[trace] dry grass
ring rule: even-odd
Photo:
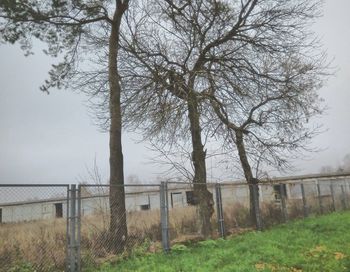
[[[177,239],[182,236],[185,235],[198,235],[199,225],[197,213],[197,207],[195,206],[185,206],[187,207],[179,208],[175,208],[170,211],[169,215],[170,233],[171,240]]]
[[[115,242],[110,240],[108,233],[109,219],[109,214],[104,213],[94,215],[84,216],[81,223],[81,241],[83,261],[91,263],[98,263],[100,258],[104,259],[110,255],[109,250],[110,244]],[[136,211],[127,213],[128,231],[128,238],[126,246],[126,254],[130,254],[134,248],[142,245],[146,242],[153,241],[153,242],[161,240],[161,232],[159,211]]]
[[[0,263],[7,265],[0,267],[0,271],[20,271],[22,269],[31,267],[37,271],[63,271],[65,267],[66,247],[66,219],[56,219],[54,220],[44,220],[0,225]],[[111,242],[108,235],[109,215],[104,213],[100,212],[97,214],[83,216],[81,223],[81,248],[83,265],[96,265],[112,257],[108,249]],[[151,210],[147,211],[139,211],[127,213],[128,231],[127,247],[124,256],[128,256],[141,248],[147,251],[156,251],[160,249],[161,234],[160,215],[159,210]],[[196,207],[192,206],[187,206],[182,208],[175,208],[170,210],[169,219],[171,239],[174,242],[181,240],[191,240],[194,236],[198,237],[199,232]],[[215,216],[211,219],[215,229],[216,222]]]
[[[66,219],[56,219],[54,220],[44,220],[11,224],[0,224],[0,271],[24,271],[24,268],[33,268],[37,271],[63,271],[65,267],[66,247]],[[129,256],[140,251],[149,251],[154,252],[160,249],[161,231],[159,210],[129,212],[127,216],[128,228],[128,238],[125,252],[121,257]],[[101,211],[95,214],[83,216],[81,232],[81,245],[82,261],[84,266],[96,265],[113,257],[109,252],[109,237],[108,233],[109,217],[107,213]],[[171,209],[169,214],[170,236],[172,243],[180,243],[197,241],[202,239],[199,234],[199,229],[197,207],[192,206]],[[250,218],[248,206],[239,202],[225,203],[223,208],[226,231],[227,235],[243,232],[252,228],[252,222]],[[283,222],[280,205],[273,202],[269,203],[263,202],[260,207],[265,227]],[[289,219],[299,218],[303,216],[303,212],[301,200],[287,200],[287,206]],[[318,199],[308,199],[308,204],[310,208],[310,213],[319,213]],[[213,233],[213,238],[218,237],[217,230],[216,214],[212,217]],[[331,204],[330,199],[323,199],[325,213],[331,211]]]
[[[233,202],[231,203],[225,203],[224,207],[223,208],[224,214],[224,218],[226,229],[228,234],[234,233],[237,230],[235,229],[248,228],[252,226],[252,222],[249,213],[249,207],[239,202]]]
[[[40,220],[29,222],[0,224],[0,265],[0,271],[21,271],[27,269],[32,269],[36,271],[64,271],[65,267],[66,251],[66,219],[56,219],[52,220]],[[100,259],[108,258],[110,254],[108,250],[110,241],[108,237],[108,215],[101,213],[82,217],[81,240],[83,262],[92,263],[98,263]],[[134,248],[143,244],[147,241],[160,241],[161,237],[160,218],[159,211],[144,211],[140,212],[134,212],[127,215],[129,235],[127,243],[127,251],[130,253]],[[149,246],[155,248],[154,242]]]
[[[20,271],[24,267],[32,266],[38,271],[51,271],[64,270],[65,265],[66,229],[66,221],[62,219],[55,220],[48,220],[10,224],[2,224],[0,227],[0,262],[2,265],[0,271]]]
[[[141,247],[145,250],[154,251],[159,248],[161,237],[160,210],[149,210],[147,211],[138,211],[127,213],[128,231],[128,237],[125,255],[132,254]],[[98,263],[109,254],[108,251],[110,241],[108,239],[108,217],[104,213],[97,215],[85,216],[82,221],[82,230],[81,234],[82,238],[83,261],[90,263]],[[170,237],[171,240],[181,239],[185,236],[198,235],[198,227],[196,207],[192,206],[171,209],[169,213]]]

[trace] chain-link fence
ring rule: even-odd
[[[244,183],[210,183],[200,186],[187,183],[163,183],[156,185],[145,184],[117,186],[97,185],[0,185],[0,271],[75,271],[93,269],[107,260],[122,258],[147,252],[168,251],[176,243],[189,243],[208,238],[222,238],[254,229],[263,229],[295,219],[349,209],[350,205],[350,178],[345,177],[305,178],[298,180],[280,180],[276,182],[266,182],[255,185],[248,185]]]
[[[342,177],[343,178],[312,179],[278,182],[266,182],[255,185],[248,185],[244,183],[230,183],[206,184],[206,188],[211,194],[214,208],[210,219],[211,233],[209,237],[213,238],[224,237],[237,234],[254,229],[262,230],[277,224],[285,223],[291,220],[304,218],[310,216],[326,214],[331,212],[345,210],[350,208],[350,179]],[[167,183],[168,194],[169,220],[168,228],[170,245],[178,243],[188,243],[208,238],[202,233],[201,224],[201,208],[196,197],[196,193],[192,184]],[[253,202],[258,203],[253,206]]]
[[[0,271],[63,271],[67,266],[66,262],[67,258],[67,232],[68,186],[64,185],[0,185]]]
[[[140,253],[140,251],[154,251],[161,248],[160,200],[160,185],[138,185],[134,186],[130,185],[118,186],[96,185],[80,185],[80,240],[81,268],[97,266],[110,257],[117,254],[123,254],[124,257]],[[114,205],[116,209],[113,217],[112,209]],[[121,198],[125,192],[125,201]]]
[[[320,180],[298,181],[292,183],[288,182],[284,183],[276,183],[263,185],[259,185],[260,192],[259,197],[262,221],[264,228],[267,228],[273,225],[286,222],[291,220],[305,218],[309,216],[313,216],[325,214],[336,211],[346,210],[348,207],[346,204],[349,198],[349,184],[347,179],[337,180]]]

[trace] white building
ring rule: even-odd
[[[341,185],[347,194],[350,192],[350,174],[340,174],[336,175],[315,175],[281,178],[269,180],[264,180],[259,185],[260,202],[279,201],[281,189],[287,199],[302,199],[301,186],[303,182],[306,197],[329,197],[331,194],[331,184],[333,184],[333,188],[335,195],[341,195]],[[54,218],[67,217],[67,197],[59,197],[54,198],[37,200],[9,202],[3,203],[0,198],[0,223],[7,223],[29,221]],[[160,208],[160,202],[159,187],[155,186],[150,189],[142,191],[128,191],[126,194],[126,207],[127,211],[139,211]],[[104,212],[108,211],[109,207],[108,193],[102,191],[88,192],[85,190],[81,199],[81,214],[85,215]],[[169,183],[168,198],[169,208],[181,207],[195,204],[195,200],[193,197],[193,190],[191,184],[173,184]],[[222,183],[221,188],[222,200],[224,204],[228,204],[238,202],[248,206],[249,202],[249,189],[245,183]],[[213,194],[214,202],[215,200],[215,184],[208,184],[208,188]],[[318,195],[318,191],[317,184],[320,184],[320,195]],[[133,187],[137,189],[143,187]],[[82,186],[88,188],[88,186]]]

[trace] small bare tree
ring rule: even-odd
[[[323,73],[324,67],[323,61],[307,62],[303,63],[293,57],[285,60],[281,63],[269,61],[262,65],[264,74],[255,70],[256,75],[254,80],[250,80],[249,89],[233,79],[225,79],[230,86],[235,86],[236,90],[229,88],[222,92],[223,83],[217,78],[211,78],[211,87],[207,95],[213,109],[213,121],[216,116],[215,129],[217,135],[222,135],[225,142],[225,148],[237,149],[244,175],[250,187],[251,213],[255,221],[254,211],[259,205],[258,199],[253,199],[253,185],[258,184],[258,169],[265,166],[271,169],[285,170],[289,168],[288,158],[300,155],[302,151],[309,150],[308,145],[309,140],[320,132],[319,127],[307,124],[311,118],[322,113],[321,102],[315,91],[321,86],[322,81],[320,77]],[[226,91],[236,99],[229,101],[225,96]],[[244,95],[237,93],[238,88]],[[255,176],[252,167],[256,170]],[[244,79],[244,74],[239,77]]]

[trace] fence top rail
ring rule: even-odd
[[[16,202],[0,203],[0,207],[5,207],[20,206],[33,204],[50,203],[56,204],[57,203],[67,203],[68,199],[67,195],[63,197],[61,197],[46,199],[36,200],[20,201]]]
[[[262,181],[254,185],[269,185],[288,184],[296,184],[294,185],[303,184],[308,184],[308,183],[316,181],[316,179],[312,180],[290,180]],[[198,185],[206,185],[209,187],[213,187],[217,185],[238,187],[241,186],[251,186],[255,184],[249,184],[246,182],[219,182],[215,183],[211,182],[206,182],[208,183],[196,183]],[[168,182],[169,185],[173,184],[178,185],[189,186],[193,187],[195,183],[182,182]],[[322,183],[329,183],[329,181],[332,185],[334,181],[340,181],[338,180],[318,180],[320,185],[322,185]],[[336,185],[341,185],[339,184],[335,184]]]
[[[0,184],[0,187],[64,187],[69,188],[70,185],[68,184],[31,184],[23,184],[15,183],[13,184]]]
[[[277,177],[269,178],[265,178],[259,179],[258,185],[264,185],[284,183],[300,184],[301,183],[313,181],[333,181],[332,178],[337,179],[346,178],[350,178],[350,172],[345,172],[344,173],[340,173],[318,174],[303,175],[295,176]],[[195,184],[205,184],[211,186],[215,186],[216,184],[225,185],[231,185],[235,186],[244,185],[252,185],[243,180],[238,180],[234,181],[227,181],[200,183]],[[193,182],[170,181],[167,181],[168,184],[176,184],[189,185],[193,186]],[[329,180],[323,180],[327,178]]]
[[[261,181],[270,181],[274,182],[283,181],[291,181],[298,180],[300,181],[312,179],[316,179],[335,178],[350,178],[350,172],[345,172],[341,173],[337,173],[319,174],[314,174],[302,175],[294,176],[278,177],[261,179]]]
[[[159,184],[80,184],[77,186],[84,187],[158,187],[161,185]]]

